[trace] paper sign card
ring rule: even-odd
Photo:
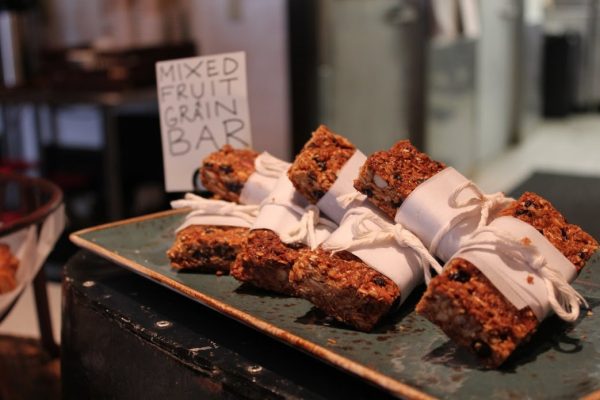
[[[193,180],[203,157],[227,144],[238,148],[251,146],[251,136],[247,89],[245,52],[221,54],[157,62],[156,67],[157,89],[158,93],[166,190],[169,192],[194,190]]]

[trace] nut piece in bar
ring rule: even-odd
[[[202,162],[200,169],[200,175],[202,183],[206,189],[214,194],[216,198],[233,202],[239,202],[240,194],[244,185],[250,176],[255,170],[254,161],[259,154],[251,149],[235,149],[229,145],[224,145],[219,151],[209,154]]]
[[[340,321],[363,331],[370,331],[382,317],[388,313],[393,307],[400,294],[398,286],[387,277],[367,265],[357,257],[346,251],[342,251],[332,255],[326,251],[318,249],[315,251],[302,253],[294,265],[289,277],[291,282],[299,296],[308,300],[328,315]]]
[[[424,295],[416,307],[417,312],[436,324],[456,343],[472,350],[487,367],[494,368],[500,366],[513,352],[520,345],[527,342],[537,329],[540,323],[529,306],[519,310],[503,296],[495,286],[470,262],[461,258],[454,258],[447,265],[442,274],[432,279]],[[534,226],[555,247],[571,261],[579,272],[598,247],[598,243],[578,226],[570,224],[548,201],[533,193],[525,193],[502,213],[506,216],[512,216]]]
[[[401,140],[395,144],[387,151],[378,151],[369,156],[360,171],[359,176],[354,183],[354,187],[360,192],[366,195],[372,203],[393,219],[397,210],[408,196],[416,187],[442,170],[447,167],[442,163],[431,159],[424,153],[420,152],[407,140]]]
[[[289,281],[289,273],[297,258],[304,252],[311,252],[306,245],[300,243],[284,244],[275,232],[267,229],[257,229],[250,231],[246,244],[240,252],[231,268],[231,275],[240,281],[249,283],[257,287],[291,296],[295,294],[292,286]]]
[[[291,167],[288,171],[288,176],[296,189],[312,203],[316,204],[335,182],[338,173],[346,162],[350,159],[356,150],[355,146],[345,138],[329,130],[325,125],[321,125],[312,135],[311,139],[306,143],[301,151],[296,157]]]
[[[228,226],[202,225],[192,225],[177,233],[175,241],[167,253],[173,268],[177,270],[204,272],[210,272],[220,274],[228,274],[231,266],[240,250],[246,242],[249,228]]]
[[[15,289],[17,285],[16,278],[16,272],[19,266],[19,261],[12,253],[9,246],[5,244],[0,244],[0,295],[11,291]]]

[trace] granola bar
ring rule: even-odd
[[[231,268],[231,275],[240,281],[249,283],[257,287],[287,295],[294,295],[294,290],[289,280],[289,273],[297,259],[305,252],[311,252],[306,245],[300,243],[284,244],[276,233],[267,229],[257,229],[249,232],[247,241],[239,253]]]
[[[442,170],[446,167],[443,163],[431,159],[424,153],[420,152],[407,140],[402,140],[393,145],[388,151],[379,151],[370,155],[361,169],[358,177],[355,181],[354,186],[358,191],[366,195],[372,203],[393,219],[397,210],[408,196],[416,187]]]
[[[0,295],[11,291],[15,289],[17,285],[16,278],[16,272],[19,266],[19,261],[12,253],[9,246],[5,244],[0,244]]]
[[[290,273],[290,280],[298,296],[308,300],[328,315],[340,321],[363,331],[370,331],[380,319],[392,309],[393,304],[400,300],[400,291],[397,285],[386,276],[371,267],[350,252],[342,251],[333,255],[322,249],[302,254],[295,263]],[[322,125],[317,129],[298,155],[288,172],[288,176],[298,191],[314,204],[321,206],[319,201],[338,179],[342,179],[339,174],[343,167],[357,151],[354,145],[345,138],[332,132]],[[345,210],[339,208],[336,213],[330,215],[339,222]],[[355,176],[350,179],[350,185]]]
[[[362,331],[370,331],[384,315],[389,312],[400,297],[400,291],[397,285],[387,277],[364,263],[361,259],[346,251],[342,251],[332,255],[326,251],[319,249],[315,251],[301,253],[290,272],[289,278],[298,296],[308,300],[328,315],[342,322],[352,326]]]
[[[321,125],[312,135],[311,139],[306,143],[301,151],[296,157],[292,165],[288,171],[288,176],[296,189],[312,203],[316,204],[319,200],[328,191],[335,181],[340,170],[356,150],[355,146],[345,138],[329,130],[325,125]]]
[[[231,266],[246,240],[249,229],[242,227],[207,225],[192,225],[177,233],[175,241],[167,253],[173,269],[180,270],[228,274]]]
[[[519,310],[497,289],[477,267],[465,259],[458,257],[449,261],[442,274],[432,279],[426,292],[416,307],[417,312],[436,324],[457,344],[471,349],[486,366],[494,368],[500,366],[513,352],[516,348],[527,341],[537,329],[540,323],[530,306]],[[598,243],[578,226],[570,224],[548,201],[533,193],[525,193],[503,212],[503,216],[511,216],[527,223],[536,228],[547,240],[570,260],[579,272],[598,247]]]
[[[254,162],[259,154],[251,149],[235,149],[229,145],[224,145],[219,151],[209,154],[202,162],[200,169],[201,182],[207,190],[213,193],[216,198],[228,201],[239,202],[241,192],[246,182],[250,176],[255,170]]]

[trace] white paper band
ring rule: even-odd
[[[317,208],[308,204],[307,200],[296,191],[288,177],[285,173],[279,179],[274,189],[261,204],[260,211],[252,229],[269,229],[278,234],[285,243],[299,241],[309,246],[313,249],[323,242],[337,226],[332,222],[319,217]]]
[[[13,290],[7,293],[0,295],[0,315],[2,315],[18,296],[26,285],[32,281],[46,260],[47,257],[55,245],[65,227],[66,219],[64,205],[61,204],[55,211],[48,215],[42,224],[39,235],[37,233],[37,227],[33,225],[11,234],[0,238],[0,242],[7,244],[10,247],[11,251],[19,261],[19,266],[16,272],[17,287]]]
[[[242,189],[240,195],[240,203],[251,205],[259,205],[269,193],[273,190],[278,178],[290,168],[290,164],[275,157],[264,151],[254,160],[255,172],[249,176]]]
[[[329,190],[325,194],[317,203],[317,207],[335,222],[339,224],[347,210],[357,204],[352,204],[344,201],[345,196],[356,194],[360,195],[353,186],[353,181],[358,175],[360,169],[366,160],[366,156],[357,149],[352,156],[343,166],[339,172],[336,180]]]
[[[191,208],[191,211],[186,216],[182,225],[178,227],[176,231],[178,232],[192,225],[207,225],[230,226],[250,228],[255,220],[259,210],[259,206],[255,205],[241,205],[234,203],[218,200],[206,199],[188,192],[183,199],[172,201],[171,205],[173,209],[186,208]]]
[[[402,303],[419,283],[423,282],[423,263],[432,262],[437,263],[417,237],[408,231],[402,229],[399,224],[394,224],[368,203],[353,208],[346,213],[338,229],[323,243],[322,248],[334,252],[344,250],[349,251],[371,267],[391,279],[400,289]]]
[[[453,168],[446,168],[418,186],[406,199],[396,213],[395,221],[401,224],[418,236],[434,255],[447,262],[461,246],[461,241],[466,239],[477,228],[487,224],[495,212],[510,201],[501,192],[490,195],[484,195],[478,187]]]
[[[454,256],[465,259],[475,265],[518,310],[530,306],[539,321],[543,320],[553,308],[560,318],[573,322],[579,314],[579,303],[585,304],[585,300],[569,285],[576,277],[576,267],[541,234],[530,225],[513,217],[501,217],[491,222],[489,226],[479,230],[468,240],[464,242],[464,247]]]

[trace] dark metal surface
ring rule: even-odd
[[[259,399],[282,398],[353,398],[388,398],[387,394],[351,376],[245,326],[206,307],[134,274],[86,251],[81,251],[65,266],[62,342],[62,374],[65,399],[95,398],[170,398],[246,398]]]

